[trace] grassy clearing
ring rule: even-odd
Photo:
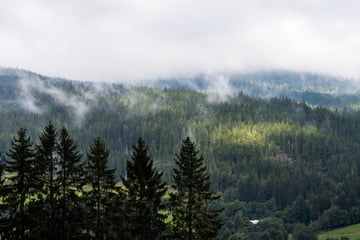
[[[360,240],[360,224],[354,224],[356,225],[351,225],[346,227],[340,228],[325,232],[320,233],[318,236],[319,240],[334,239],[339,239],[344,236],[344,237],[348,237],[351,240]]]

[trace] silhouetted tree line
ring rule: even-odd
[[[80,153],[78,145],[69,134],[65,127],[58,131],[50,122],[40,134],[38,143],[34,145],[24,128],[19,129],[14,137],[1,165],[0,192],[0,239],[140,239],[185,239],[190,240],[215,239],[221,226],[219,218],[220,210],[212,204],[219,197],[209,191],[210,184],[204,157],[195,148],[195,143],[188,138],[182,141],[180,153],[175,156],[174,181],[170,188],[163,180],[163,173],[154,167],[148,148],[141,137],[132,148],[130,157],[126,164],[126,175],[121,177],[121,182],[115,182],[115,170],[108,167],[109,152],[103,140],[95,138],[84,156]]]

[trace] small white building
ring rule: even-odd
[[[251,223],[255,225],[259,223],[260,220],[256,219],[252,220],[250,220]]]

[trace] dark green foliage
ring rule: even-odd
[[[127,160],[131,145],[141,136],[149,140],[149,150],[156,161],[156,166],[163,171],[163,180],[172,182],[173,164],[173,153],[179,149],[180,140],[190,133],[195,137],[207,164],[211,191],[223,193],[224,201],[220,204],[226,211],[221,217],[226,223],[221,231],[225,239],[230,236],[238,237],[248,233],[246,228],[237,228],[235,215],[240,210],[247,219],[261,219],[274,215],[282,219],[288,231],[292,232],[294,224],[300,221],[306,224],[314,223],[314,229],[331,228],[340,222],[347,224],[360,222],[359,206],[360,186],[360,113],[349,109],[359,109],[358,97],[329,95],[329,88],[333,87],[334,81],[316,82],[307,81],[293,73],[277,74],[235,77],[231,79],[233,86],[240,88],[245,85],[251,88],[253,94],[263,97],[270,89],[260,90],[256,86],[263,78],[272,91],[287,86],[292,92],[286,96],[318,104],[331,105],[331,110],[324,107],[316,107],[282,98],[261,99],[249,97],[243,94],[229,96],[220,100],[211,95],[183,89],[152,89],[144,87],[126,87],[116,84],[104,85],[101,91],[92,84],[49,79],[35,75],[51,90],[58,90],[72,101],[78,101],[87,111],[77,120],[80,112],[71,105],[60,103],[48,91],[42,92],[35,86],[31,92],[33,101],[39,108],[38,112],[28,112],[12,98],[20,95],[11,86],[22,79],[4,76],[0,79],[6,84],[0,90],[1,105],[0,124],[0,148],[2,152],[10,147],[10,139],[19,126],[26,127],[32,139],[36,139],[43,126],[51,119],[56,126],[69,126],[69,130],[79,142],[79,148],[85,152],[95,136],[102,136],[112,154],[108,158],[109,168],[116,168],[115,176],[125,176]],[[35,220],[43,230],[48,224],[50,233],[50,206],[55,206],[55,212],[61,209],[57,198],[61,196],[61,188],[57,181],[50,185],[50,162],[37,149],[36,168],[37,174],[33,177],[39,201],[32,202],[29,206]],[[112,209],[123,205],[121,197],[112,203]],[[52,166],[59,166],[57,150],[53,151],[52,158],[56,163]],[[336,206],[342,218],[337,219],[331,213]],[[316,92],[300,92],[304,85]],[[201,87],[207,87],[206,83],[201,80],[196,83]],[[241,209],[233,209],[239,201],[242,205]],[[49,204],[51,195],[55,195],[53,204]],[[334,106],[349,106],[345,108],[334,109]],[[341,92],[345,88],[337,83]],[[306,76],[307,80],[317,76]],[[42,146],[41,139],[36,145]],[[61,210],[55,217],[61,216]],[[7,156],[2,153],[2,160]],[[124,214],[118,213],[116,218]]]
[[[3,214],[4,214],[6,210],[7,206],[6,206],[7,204],[2,201],[0,203],[0,211],[2,214],[0,214],[0,233],[0,237],[3,233],[3,226],[4,228],[7,221]],[[6,195],[6,188],[4,185],[4,177],[3,179],[4,171],[4,164],[1,160],[0,165],[0,196],[2,197]],[[1,154],[0,157],[2,158]]]
[[[127,172],[126,178],[122,178],[124,186],[127,192],[126,205],[128,226],[131,239],[137,240],[154,239],[160,239],[164,233],[165,227],[164,220],[165,216],[159,212],[164,207],[161,200],[166,191],[165,183],[162,182],[162,173],[153,166],[153,161],[148,152],[148,148],[142,138],[139,138],[136,145],[133,146],[132,150],[131,159],[127,161],[126,174]]]
[[[291,212],[292,218],[296,221],[294,222],[299,222],[307,224],[309,224],[310,220],[310,209],[307,203],[303,198],[304,197],[299,196],[293,203],[291,207]]]
[[[81,163],[82,157],[74,140],[70,137],[66,128],[62,127],[57,145],[58,167],[56,173],[56,181],[59,188],[59,195],[56,199],[57,205],[60,210],[58,221],[61,229],[59,239],[70,239],[70,236],[81,234],[81,225],[83,216],[78,215],[81,211],[82,199],[77,192],[81,192],[84,185],[85,185],[83,164]]]
[[[267,217],[269,218],[262,219],[259,223],[252,226],[249,230],[249,238],[253,240],[270,240],[274,239],[279,240],[286,240],[288,239],[287,235],[288,235],[282,220],[278,218],[274,217]]]
[[[131,159],[127,163],[127,178],[123,180],[123,187],[115,187],[114,170],[108,168],[109,151],[102,140],[96,138],[87,153],[87,162],[85,166],[77,145],[69,134],[66,128],[62,128],[58,136],[55,127],[50,123],[39,136],[40,142],[36,146],[36,152],[32,148],[32,144],[24,129],[19,130],[8,153],[11,160],[6,160],[3,166],[6,174],[5,182],[1,177],[2,206],[1,223],[1,236],[5,239],[162,239],[168,237],[165,221],[165,215],[159,211],[164,209],[163,198],[167,190],[162,180],[162,173],[153,166],[153,161],[148,153],[148,148],[140,137],[132,152]],[[212,211],[211,200],[215,199],[211,193],[207,192],[209,188],[209,179],[201,157],[199,162],[195,163],[194,175],[201,177],[194,184],[193,212],[198,211],[196,215],[197,221],[193,223],[196,230],[195,239],[207,239],[215,237],[219,223],[217,219],[218,211]],[[179,171],[176,176],[180,178]],[[205,222],[200,222],[200,218]]]
[[[87,219],[85,220],[87,233],[91,239],[109,239],[112,225],[109,221],[109,213],[116,210],[111,208],[114,200],[112,200],[115,196],[115,188],[114,169],[108,169],[108,163],[109,151],[106,147],[104,142],[99,138],[95,138],[87,153],[86,177],[87,181],[91,188],[88,192],[84,192],[84,196],[86,203]]]
[[[31,235],[33,226],[31,220],[31,214],[25,201],[32,201],[31,196],[33,189],[32,179],[33,173],[34,159],[33,144],[27,134],[25,129],[20,128],[11,143],[11,147],[7,153],[8,159],[6,159],[3,166],[7,175],[6,179],[6,183],[2,182],[2,207],[1,216],[0,235],[2,239],[28,239]]]
[[[36,145],[34,170],[34,174],[32,180],[35,185],[36,191],[32,194],[36,200],[33,204],[29,204],[33,213],[32,212],[33,221],[36,227],[34,230],[34,239],[72,239],[72,236],[77,236],[81,230],[82,199],[78,196],[84,184],[84,173],[82,165],[82,156],[79,151],[77,145],[69,135],[67,129],[62,128],[58,137],[56,128],[50,122],[44,129],[39,138],[39,144]]]
[[[125,196],[123,188],[117,185],[116,189],[116,193],[111,200],[111,205],[107,208],[107,212],[105,212],[106,220],[111,226],[106,228],[111,232],[106,233],[107,239],[129,240],[132,239],[129,230],[128,215],[128,211],[127,207],[125,203]]]
[[[209,191],[210,184],[206,166],[204,164],[204,160],[203,155],[199,156],[194,144],[188,136],[182,143],[181,149],[175,160],[176,166],[174,169],[174,175],[173,184],[174,192],[170,194],[170,209],[173,219],[173,232],[177,239],[186,239],[190,240],[201,239],[211,239],[215,238],[221,225],[218,219],[219,210],[212,209],[211,204],[217,197]]]
[[[56,167],[58,163],[57,148],[57,132],[51,121],[44,129],[39,138],[40,142],[36,145],[35,152],[36,156],[35,169],[37,172],[35,180],[37,184],[39,202],[37,200],[37,206],[38,210],[34,214],[37,226],[36,234],[38,238],[47,239],[52,239],[55,237],[61,236],[60,232],[61,230],[58,219],[60,215],[58,206],[57,205],[56,196],[60,194],[59,184],[55,181]]]
[[[323,229],[329,229],[346,226],[346,225],[350,224],[350,218],[348,217],[348,213],[347,211],[342,209],[337,206],[332,206],[332,207],[325,211],[322,215],[320,219],[322,226]]]
[[[296,224],[294,228],[293,233],[292,235],[294,240],[316,240],[318,239],[315,231],[310,226],[306,226],[303,224]]]
[[[4,179],[3,181],[4,167],[4,161],[3,163],[1,152],[0,155],[0,180],[1,188],[3,183]]]

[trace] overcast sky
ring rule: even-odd
[[[0,65],[6,67],[16,67],[30,70],[50,76],[57,76],[80,80],[111,81],[128,81],[142,79],[199,73],[239,72],[266,69],[286,69],[300,71],[308,71],[360,78],[360,1],[356,0],[176,0],[23,0],[0,0]]]

